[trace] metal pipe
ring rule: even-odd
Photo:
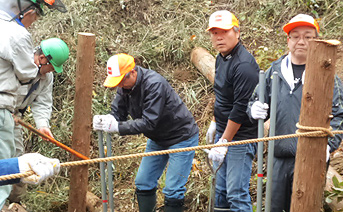
[[[114,212],[114,206],[113,189],[113,170],[112,166],[113,162],[112,161],[108,161],[107,164],[108,183],[109,197],[109,207],[111,212]],[[112,151],[111,144],[111,136],[108,132],[107,135],[106,139],[107,149],[107,157],[111,157],[112,156],[111,151]]]
[[[273,167],[274,147],[274,140],[270,140],[268,144],[268,155],[267,174],[267,178],[265,208],[265,212],[270,212],[271,210],[271,193],[272,185]],[[277,72],[273,72],[272,86],[271,95],[270,116],[270,126],[269,135],[270,137],[275,136],[276,115],[277,103],[277,95],[279,87],[278,86],[278,82],[279,78]]]
[[[100,162],[100,169],[101,183],[102,201],[103,208],[103,212],[107,212],[107,205],[108,199],[107,201],[106,186],[106,178],[105,171],[104,162]],[[98,142],[99,148],[99,156],[100,158],[104,158],[104,154],[103,137],[103,133],[102,131],[98,131],[98,136],[99,138]]]
[[[206,162],[211,172],[211,178],[210,193],[209,204],[208,208],[208,212],[214,212],[215,194],[216,179],[216,175],[219,169],[220,169],[224,162],[226,157],[226,153],[222,162],[218,162],[218,164],[217,168],[214,168],[214,164],[212,160],[212,166],[208,157],[210,150],[206,149],[202,149],[206,154],[207,152]]]
[[[257,208],[256,212],[262,212],[262,206],[263,176],[263,158],[264,142],[259,142],[258,145],[258,151],[257,158],[258,162],[257,179]],[[259,101],[264,104],[265,79],[265,73],[264,71],[260,71],[259,76]],[[258,138],[260,138],[264,137],[264,120],[259,118],[258,123]]]

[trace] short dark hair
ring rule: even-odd
[[[44,54],[41,48],[40,47],[39,45],[37,48],[36,46],[35,53],[33,54],[38,55],[43,55],[41,54],[45,55]]]

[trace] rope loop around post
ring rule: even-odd
[[[304,137],[326,137],[324,136],[334,137],[334,134],[332,132],[332,127],[330,126],[329,128],[317,127],[312,127],[300,125],[299,123],[296,123],[296,128],[297,126],[298,130],[296,130],[296,134],[300,134],[304,132],[305,131],[318,131],[318,135],[307,135]]]

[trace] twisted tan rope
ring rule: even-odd
[[[334,137],[334,134],[332,133],[332,129],[331,125],[329,128],[317,127],[315,127],[303,126],[298,123],[296,123],[296,127],[300,129],[296,131],[296,133],[300,133],[306,131],[322,131],[326,133],[328,137]],[[310,137],[317,137],[315,136],[307,136]]]
[[[297,132],[296,134],[292,134],[277,136],[260,138],[256,139],[251,139],[232,142],[225,143],[221,144],[213,144],[191,147],[175,149],[168,150],[156,151],[144,153],[140,153],[128,155],[116,156],[103,158],[99,158],[86,160],[67,162],[59,164],[62,167],[69,167],[73,166],[86,165],[95,163],[104,162],[134,158],[139,158],[141,157],[154,156],[182,152],[199,150],[206,149],[210,149],[215,147],[228,146],[239,145],[260,142],[265,141],[287,139],[285,138],[304,137],[325,137],[332,134],[343,134],[343,130],[337,131],[331,131],[328,133],[326,128],[314,128],[317,129],[322,129],[317,131],[305,132]],[[33,171],[29,171],[29,172],[0,176],[0,181],[26,177],[33,175],[34,173]]]

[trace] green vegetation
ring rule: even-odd
[[[204,47],[215,56],[216,52],[211,47],[208,35],[205,31],[210,14],[219,9],[226,9],[232,11],[240,21],[242,42],[256,58],[262,70],[267,70],[270,63],[286,52],[286,36],[281,27],[292,17],[299,13],[311,14],[317,18],[321,27],[321,37],[326,38],[343,40],[343,0],[292,0],[286,1],[250,0],[209,1],[201,0],[148,0],[144,1],[132,0],[119,1],[107,0],[64,0],[69,11],[65,14],[50,12],[31,28],[35,44],[50,37],[59,37],[69,45],[71,54],[62,74],[55,74],[54,91],[54,105],[51,126],[56,139],[70,146],[72,133],[74,89],[76,62],[77,32],[90,32],[96,34],[96,45],[95,76],[93,87],[93,114],[105,114],[109,111],[113,93],[102,86],[106,73],[106,61],[111,55],[122,52],[129,53],[137,58],[140,65],[153,69],[165,76],[193,113],[200,128],[200,143],[204,145],[207,128],[212,116],[213,94],[210,82],[196,70],[190,61],[190,53],[193,47],[198,46]],[[39,186],[30,186],[24,204],[32,211],[66,211],[69,188],[69,169],[62,168],[60,175]],[[116,161],[114,173],[115,204],[117,211],[137,211],[134,196],[134,177],[141,160],[131,159],[123,161]],[[195,158],[199,163],[191,175],[187,185],[186,204],[188,211],[206,211],[208,202],[210,173],[206,165],[204,153],[198,151]],[[121,137],[113,135],[113,155],[126,155],[144,151],[146,139],[142,135]],[[25,132],[28,151],[36,151],[50,157],[57,157],[64,163],[69,160],[70,154],[38,138],[30,132]],[[99,169],[97,164],[89,166],[89,190],[101,198]],[[93,159],[98,157],[97,136],[93,132],[90,152]],[[251,190],[253,201],[256,197],[256,183],[252,177]],[[158,206],[163,206],[163,196],[160,189],[158,195]],[[27,114],[26,120],[33,123],[31,115]]]

